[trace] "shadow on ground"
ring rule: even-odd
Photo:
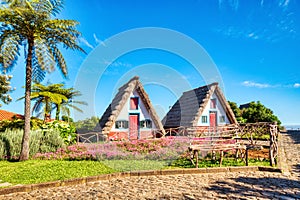
[[[218,181],[205,189],[212,191],[218,194],[226,194],[227,197],[238,197],[238,199],[246,199],[256,197],[261,197],[273,199],[273,198],[280,199],[285,199],[289,198],[294,199],[298,199],[300,196],[300,181],[282,178],[270,177],[261,178],[245,177],[240,177],[236,178],[229,179],[225,181]]]
[[[293,174],[294,173],[299,179],[300,181],[300,163],[295,165],[294,164],[291,168]],[[299,198],[300,200],[300,197]]]
[[[300,130],[288,130],[287,133],[284,133],[290,135],[295,144],[300,144]]]

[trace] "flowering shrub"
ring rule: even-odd
[[[60,149],[54,153],[35,154],[34,158],[39,159],[53,159],[76,160],[111,160],[116,159],[131,160],[140,160],[144,159],[153,160],[170,160],[177,159],[180,155],[186,151],[189,143],[187,138],[171,137],[167,138],[158,139],[150,140],[141,140],[122,142],[114,142],[99,144],[85,144],[75,145],[69,146],[66,150]]]
[[[33,159],[52,160],[52,159],[59,160],[94,160],[96,159],[93,155],[88,152],[85,146],[81,145],[71,145],[73,146],[68,146],[65,150],[64,148],[60,148],[55,152],[41,153],[37,153],[34,157],[33,155]]]

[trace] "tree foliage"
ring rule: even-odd
[[[56,120],[60,120],[59,119],[61,112],[70,116],[70,108],[80,112],[84,112],[79,108],[72,104],[79,104],[86,105],[86,103],[82,101],[78,101],[74,100],[74,98],[81,95],[81,93],[73,88],[64,88],[64,84],[61,83],[44,85],[40,83],[34,83],[31,90],[31,100],[34,101],[33,107],[32,109],[32,113],[35,113],[37,117],[44,115],[44,122],[47,117],[51,117],[51,112],[56,109]],[[24,97],[20,98],[23,99]]]
[[[6,104],[7,104],[12,101],[12,99],[10,95],[9,94],[11,91],[10,81],[12,77],[13,76],[11,76],[0,74],[0,101],[1,101]],[[0,108],[2,106],[1,102],[0,104]]]
[[[39,81],[43,79],[46,72],[54,71],[55,67],[59,68],[64,76],[67,77],[67,66],[64,58],[59,48],[61,46],[68,49],[84,51],[76,44],[81,33],[76,30],[77,21],[71,20],[63,20],[54,18],[60,11],[63,6],[63,0],[2,0],[3,5],[0,9],[0,54],[2,58],[0,66],[5,69],[12,69],[16,63],[21,51],[21,47],[24,47],[26,63],[25,88],[25,110],[24,114],[25,120],[24,133],[22,141],[22,148],[20,156],[20,160],[27,160],[29,156],[30,113],[30,105],[31,83],[32,79]]]
[[[77,131],[77,132],[82,133],[91,131],[95,129],[99,122],[100,118],[95,116],[90,117],[92,118],[83,119],[85,120],[80,120],[74,123],[76,127]]]
[[[242,116],[241,111],[238,106],[237,103],[229,101],[228,102],[235,116],[237,121],[241,123],[244,123],[246,121]]]
[[[62,101],[67,101],[67,97],[61,94],[60,90],[62,89],[63,84],[53,84],[46,86],[39,83],[35,83],[32,87],[31,92],[31,100],[35,102],[31,111],[36,113],[38,117],[43,113],[44,115],[44,120],[46,120],[46,117],[51,116],[52,104],[61,104]]]
[[[242,109],[238,108],[236,103],[232,102],[229,102],[230,105],[236,117],[239,122],[245,123],[268,122],[277,122],[278,125],[282,124],[281,123],[278,117],[274,114],[272,110],[266,107],[259,101],[255,102],[253,101],[248,104]]]
[[[249,123],[262,122],[276,122],[280,125],[281,123],[277,116],[275,116],[272,110],[266,107],[259,101],[255,102],[250,102],[248,108],[241,109],[242,117],[247,120],[245,121]]]

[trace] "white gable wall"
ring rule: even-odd
[[[152,122],[152,128],[155,129],[156,129],[156,127],[149,113],[146,108],[144,102],[143,104],[142,100],[139,95],[135,90],[134,92],[130,94],[130,96],[122,109],[116,121],[120,120],[124,120],[129,121],[129,114],[132,113],[134,114],[135,113],[139,114],[139,120],[141,121],[146,119],[150,119]],[[130,110],[130,98],[133,97],[137,97],[139,98],[138,103],[138,110]],[[117,130],[121,130],[119,129],[115,129],[115,125],[114,123],[111,130],[113,131]]]
[[[216,111],[217,113],[217,124],[219,125],[223,125],[230,124],[230,122],[226,114],[225,110],[219,100],[219,99],[215,93],[214,93],[206,106],[200,117],[198,121],[197,126],[209,126],[210,124],[209,112],[212,111]],[[214,109],[210,109],[211,99],[216,99],[216,108]],[[202,123],[202,116],[207,116],[207,123]],[[225,122],[220,122],[220,116],[225,116]]]

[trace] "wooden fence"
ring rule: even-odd
[[[263,147],[269,149],[269,153],[270,165],[273,166],[276,164],[276,160],[278,156],[278,127],[276,123],[258,122],[260,123],[248,123],[235,125],[231,125],[215,127],[182,127],[166,129],[165,132],[167,133],[163,136],[187,136],[193,138],[205,138],[209,137],[213,140],[216,140],[221,137],[224,138],[229,137],[227,138],[233,137],[238,140],[239,144],[245,145],[248,149],[252,148]]]
[[[230,125],[214,127],[181,127],[165,129],[165,133],[159,130],[152,130],[153,138],[171,136],[183,136],[191,138],[211,137],[212,139],[222,137],[230,137],[234,136],[234,138],[239,140],[239,143],[248,146],[260,146],[269,149],[269,153],[270,165],[272,166],[276,164],[276,160],[278,156],[278,127],[276,123],[263,123],[250,123],[234,125]],[[87,133],[82,133],[77,135],[77,142],[86,143],[92,143],[104,141],[107,141],[107,137],[99,132],[91,132]]]

